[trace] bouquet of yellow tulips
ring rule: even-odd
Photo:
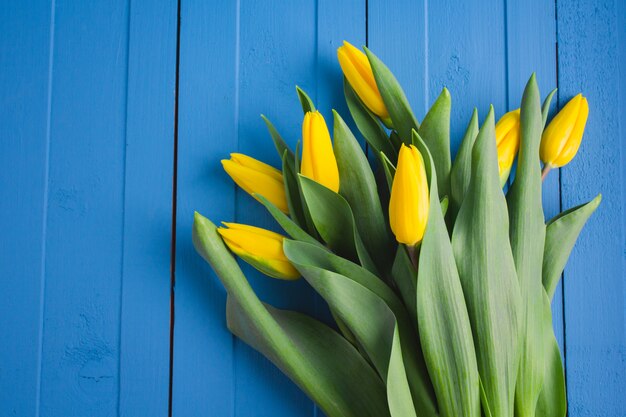
[[[600,195],[545,222],[541,200],[542,178],[552,168],[564,166],[574,157],[580,145],[588,113],[588,103],[582,95],[575,96],[545,127],[554,90],[542,104],[534,74],[526,85],[520,108],[504,115],[496,125],[492,107],[480,127],[474,110],[454,162],[451,157],[449,132],[451,96],[445,88],[419,124],[394,74],[370,51],[345,43],[337,52],[344,75],[344,93],[353,121],[378,163],[373,171],[362,147],[342,117],[334,111],[332,140],[324,118],[304,91],[296,89],[304,112],[301,146],[292,151],[269,120],[264,119],[283,164],[280,170],[240,153],[223,162],[224,169],[241,188],[265,206],[286,235],[248,225],[229,223],[220,228],[196,212],[192,237],[197,251],[208,261],[227,290],[227,324],[231,332],[267,357],[309,395],[329,417],[349,416],[358,417],[499,417],[566,416],[566,401],[563,363],[553,331],[550,304],[568,257],[582,227],[600,203]],[[302,277],[327,303],[336,325],[332,327],[301,313],[277,309],[260,301],[231,253],[272,278],[292,280]],[[508,178],[516,158],[515,178]]]

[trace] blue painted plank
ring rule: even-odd
[[[542,98],[556,87],[556,24],[554,3],[538,0],[521,2],[508,0],[506,4],[507,75],[507,108],[499,111],[497,116],[501,116],[503,112],[519,108],[524,88],[528,79],[534,71],[537,75],[537,80]],[[543,200],[544,214],[547,221],[561,211],[560,197],[559,174],[556,170],[550,174],[543,183]],[[560,283],[552,303],[553,328],[563,356],[563,317],[562,288]],[[557,101],[554,97],[553,103]],[[553,104],[552,108],[557,107]]]
[[[55,7],[54,46],[52,65],[52,77],[48,199],[45,265],[45,289],[40,408],[40,416],[107,416],[118,414],[120,318],[120,305],[123,241],[124,177],[128,24],[128,5],[126,1],[58,3]]]
[[[49,1],[28,1],[24,2],[3,2],[0,6],[0,122],[0,195],[0,293],[4,294],[0,308],[0,333],[5,341],[0,346],[0,416],[37,416],[38,410],[43,273],[48,154],[49,91],[50,51],[52,41],[50,30],[54,18]]]
[[[121,309],[119,415],[167,417],[169,404],[170,336],[170,280],[173,166],[174,162],[174,129],[177,17],[177,2],[173,0],[136,0],[131,3],[130,14],[125,160],[123,270]]]
[[[417,118],[421,121],[430,105],[429,98],[429,75],[428,50],[429,44],[428,21],[428,0],[395,0],[391,1],[379,0],[368,0],[367,39],[369,48],[382,59],[394,74],[402,86]]]
[[[557,7],[559,82],[559,105],[563,106],[573,95],[582,92],[588,99],[590,109],[586,132],[578,154],[570,164],[561,169],[562,202],[564,209],[586,201],[601,191],[603,195],[603,202],[583,231],[567,265],[564,276],[567,378],[570,416],[626,416],[626,403],[622,400],[626,389],[626,316],[624,237],[624,171],[623,158],[625,138],[624,133],[624,61],[618,59],[623,52],[626,33],[624,22],[625,7],[622,1],[580,1],[558,0]]]
[[[222,171],[220,160],[237,148],[237,103],[238,7],[235,2],[222,1],[215,4],[200,0],[194,1],[188,0],[181,3],[177,185],[176,208],[176,266],[174,344],[172,402],[174,417],[217,416],[233,416],[235,406],[232,349],[232,337],[226,328],[225,315],[225,292],[207,264],[196,253],[190,240],[194,209],[217,221],[234,219],[234,187]]]

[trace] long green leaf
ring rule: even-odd
[[[438,197],[436,174],[433,161],[428,149],[418,135],[414,132],[416,143],[423,156],[430,187],[430,207],[428,223],[421,246],[417,284],[417,311],[420,339],[425,359],[438,401],[440,413],[443,417],[480,417],[479,378],[470,322],[452,249]]]
[[[434,166],[437,173],[438,189],[440,198],[449,194],[450,184],[451,157],[450,152],[450,125],[451,97],[449,91],[444,87],[439,96],[426,115],[419,128],[418,132],[430,151],[434,161]]]
[[[288,235],[297,240],[313,244],[320,247],[324,246],[311,236],[272,203],[261,195],[255,194],[255,196],[260,201]]]
[[[535,415],[539,417],[565,417],[567,410],[567,404],[564,369],[558,345],[553,329],[550,305],[550,300],[545,290],[543,294],[544,316],[544,348],[545,368],[544,383],[538,399]]]
[[[472,151],[474,143],[479,131],[478,113],[475,107],[467,127],[461,144],[451,168],[451,200],[450,204],[451,218],[454,221],[460,208],[469,186],[471,175],[471,165]]]
[[[355,224],[353,213],[347,201],[340,195],[318,183],[300,174],[300,183],[305,201],[316,229],[322,238],[335,253],[354,261],[359,261],[367,269],[371,271],[377,271],[373,262],[363,243]]]
[[[457,217],[452,236],[452,245],[469,313],[480,376],[487,404],[482,407],[489,410],[493,416],[513,417],[515,388],[519,359],[519,320],[521,296],[509,240],[509,228],[506,201],[500,185],[496,145],[494,113],[492,106],[473,146],[471,165],[471,181]]]
[[[542,126],[545,127],[549,113],[551,103],[554,95],[557,91],[557,88],[554,88],[548,95],[544,101],[542,105]]]
[[[274,363],[314,400],[329,417],[389,416],[385,395],[385,387],[374,371],[352,345],[330,328],[300,313],[278,310],[263,304],[256,295],[217,232],[215,225],[197,212],[194,217],[193,236],[194,245],[200,254],[212,267],[228,292],[228,324],[231,331],[263,354]]]
[[[307,227],[307,225],[303,203],[297,178],[297,173],[295,167],[295,159],[293,154],[290,154],[288,149],[285,149],[282,158],[282,172],[286,198],[291,218],[301,227]]]
[[[384,129],[374,114],[372,114],[366,106],[362,102],[344,77],[344,94],[348,108],[357,127],[367,142],[372,148],[375,153],[383,152],[394,160],[397,160],[397,153],[391,143]]]
[[[317,111],[313,102],[304,90],[303,90],[298,86],[296,86],[296,89],[298,96],[300,102],[302,107],[303,113],[312,112]]]
[[[270,120],[263,114],[261,116],[265,123],[272,139],[276,148],[280,158],[282,159],[286,150],[290,160],[293,160],[294,156],[293,152],[291,150]]]
[[[393,245],[380,202],[374,175],[362,149],[346,124],[337,112],[333,110],[334,118],[334,140],[333,147],[336,158],[341,180],[340,194],[348,201],[352,210],[357,228],[365,246],[381,272],[390,269],[391,263],[389,256]]]
[[[385,326],[384,323],[397,322],[398,335],[400,339],[401,355],[413,401],[417,409],[425,416],[436,416],[436,409],[434,395],[414,328],[403,304],[389,287],[370,272],[347,260],[305,243],[285,240],[284,246],[286,255],[312,285],[324,298],[356,337],[383,377],[387,376],[389,360],[389,349],[381,349],[380,340],[381,332],[389,332],[393,326]],[[379,322],[386,317],[385,322]]]
[[[542,192],[539,156],[539,147],[542,131],[542,119],[538,87],[533,73],[524,91],[521,107],[521,125],[520,130],[521,140],[516,177],[507,195],[510,220],[510,239],[522,296],[522,322],[521,326],[522,338],[521,344],[522,350],[517,383],[515,400],[516,416],[521,417],[534,416],[537,399],[542,387],[545,367],[544,362],[543,302],[542,269],[545,235],[545,228],[542,204]]]
[[[388,111],[394,127],[398,132],[402,141],[407,144],[411,144],[411,131],[419,129],[419,124],[412,111],[405,94],[397,80],[387,66],[374,54],[368,48],[364,48],[369,61],[372,68],[376,83]]]
[[[402,244],[397,249],[396,254],[392,268],[392,277],[398,289],[398,291],[408,311],[413,324],[417,327],[417,302],[416,298],[417,286],[417,272],[412,264],[406,249]]]
[[[602,198],[601,193],[588,203],[587,203],[568,210],[560,214],[548,222],[546,230],[546,235],[543,264],[543,285],[550,299],[552,299],[559,280],[565,267],[570,254],[583,227],[589,218],[598,207]]]

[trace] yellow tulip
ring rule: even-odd
[[[262,162],[248,156],[237,153],[231,153],[231,160],[221,160],[224,169],[234,181],[238,185],[245,191],[257,199],[254,194],[260,195],[266,198],[283,212],[288,213],[288,208],[282,174],[280,171]]]
[[[305,176],[321,184],[335,192],[339,191],[339,176],[337,164],[333,149],[329,131],[322,115],[318,111],[306,113],[302,126],[303,148],[301,166],[301,173]]]
[[[429,192],[427,178],[423,159],[421,154],[415,146],[402,145],[399,155],[397,167],[392,186],[389,208],[389,218],[391,228],[398,242],[413,246],[421,242],[425,231],[429,213]]]
[[[515,157],[518,152],[520,144],[520,109],[506,113],[498,122],[495,128],[499,171],[501,186],[504,186],[509,176]]]
[[[277,233],[256,227],[242,224],[222,222],[225,227],[218,228],[219,233],[230,250],[259,271],[271,277],[280,279],[291,280],[297,279],[300,275],[298,271],[293,267],[285,255],[283,249],[283,241],[285,237]]]
[[[540,154],[542,161],[546,164],[546,168],[562,167],[571,161],[578,151],[583,135],[589,111],[587,100],[582,94],[578,94],[568,102],[565,106],[553,119],[544,131],[542,137],[540,149]]]
[[[369,61],[364,53],[360,50],[346,41],[344,41],[344,45],[338,48],[337,53],[339,62],[343,72],[350,85],[364,104],[375,114],[388,123],[389,118],[389,114],[376,83]]]

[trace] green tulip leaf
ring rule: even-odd
[[[306,225],[306,229],[310,235],[315,237],[318,240],[319,236],[313,221],[303,193],[301,183],[298,179],[298,174],[300,171],[300,162],[299,155],[301,154],[300,149],[301,142],[299,140],[296,146],[296,152],[294,160],[294,170],[296,174],[296,180],[298,187],[298,194],[300,198],[301,202],[302,210],[302,217],[304,217],[304,225]]]
[[[300,313],[275,309],[262,303],[256,295],[217,232],[215,225],[197,212],[194,217],[193,240],[196,250],[212,267],[228,292],[227,313],[228,326],[231,332],[263,354],[287,375],[330,417],[389,416],[384,385],[376,373],[351,344],[329,327]]]
[[[570,209],[558,215],[547,223],[542,273],[543,277],[543,285],[551,301],[570,254],[584,225],[600,204],[602,197],[600,194],[588,203]]]
[[[400,138],[407,144],[411,144],[411,131],[419,129],[419,123],[415,117],[404,92],[395,77],[386,65],[366,47],[364,49],[371,66],[377,86],[380,92],[393,124],[394,129],[398,131]]]
[[[301,227],[306,227],[307,225],[302,199],[297,178],[297,174],[295,168],[294,155],[290,154],[288,149],[285,148],[282,159],[282,173],[287,203],[290,215],[294,222]]]
[[[542,120],[538,87],[533,73],[526,87],[522,99],[520,121],[520,133],[521,139],[517,170],[514,181],[507,194],[510,222],[510,241],[522,296],[521,319],[521,355],[515,399],[516,417],[534,416],[537,400],[543,384],[544,368],[544,352],[545,348],[543,326],[544,319],[542,273],[543,255],[546,229],[542,206],[542,188],[539,155],[539,148],[542,131]]]
[[[385,177],[388,187],[389,192],[391,191],[394,175],[395,177],[396,168],[392,162],[389,159],[386,154],[382,153],[378,153],[384,171]]]
[[[345,198],[322,185],[302,175],[299,175],[301,189],[313,222],[317,231],[333,252],[354,261],[359,261],[367,270],[377,272],[375,265],[365,247],[357,229],[351,208]]]
[[[441,93],[426,115],[424,119],[419,127],[418,132],[430,151],[434,161],[434,166],[437,173],[438,187],[440,197],[449,194],[450,182],[451,159],[450,152],[450,125],[451,97],[449,91],[444,87]]]
[[[430,188],[430,205],[428,222],[421,245],[417,283],[417,311],[418,325],[421,344],[442,417],[480,417],[479,377],[469,317],[451,245],[438,196],[436,173],[432,156],[418,134],[414,133],[414,140],[423,157]]]
[[[294,156],[293,152],[291,150],[270,120],[263,114],[261,116],[265,123],[272,139],[279,155],[283,159],[285,152],[287,152],[290,160],[293,160]]]
[[[542,125],[545,129],[545,127],[549,113],[551,103],[554,95],[557,91],[559,89],[555,88],[548,95],[544,101],[542,107]]]
[[[538,399],[535,416],[546,417],[565,417],[567,410],[567,402],[564,369],[558,344],[553,329],[550,305],[550,300],[547,293],[544,290],[543,294],[544,316],[544,348],[545,368],[544,383]]]
[[[358,129],[376,154],[383,152],[395,159],[397,158],[397,153],[390,142],[388,137],[384,129],[376,117],[362,102],[344,77],[344,94],[348,108]]]
[[[519,358],[519,320],[521,296],[508,234],[509,222],[505,197],[500,186],[496,145],[494,111],[492,106],[473,146],[471,164],[471,180],[454,226],[452,237],[452,245],[469,313],[480,378],[484,391],[483,409],[488,409],[493,416],[513,416],[514,397]]]
[[[347,200],[352,210],[357,228],[365,246],[380,271],[390,270],[391,262],[388,257],[393,245],[381,205],[374,175],[363,151],[353,134],[337,112],[333,110],[334,120],[334,134],[333,147],[341,180],[340,194]]]
[[[261,195],[255,194],[254,196],[263,204],[271,215],[289,236],[296,240],[306,242],[323,248],[323,245],[305,231],[297,224],[285,214],[281,211],[271,202]]]
[[[302,107],[303,113],[312,112],[317,111],[313,102],[304,90],[303,90],[298,86],[296,86],[296,89],[298,96],[300,102]]]
[[[404,245],[399,245],[396,251],[396,254],[392,268],[392,277],[394,282],[410,316],[413,325],[417,328],[417,301],[416,297],[417,287],[417,272],[411,262],[410,258]]]
[[[386,382],[389,404],[392,416],[416,416],[415,409],[420,410],[420,415],[437,416],[434,397],[420,350],[416,334],[403,305],[390,288],[375,276],[357,265],[337,256],[305,243],[286,240],[284,244],[285,253],[292,263],[312,286],[328,303],[331,309],[350,330],[371,360],[382,379]]]
[[[474,143],[479,131],[478,114],[477,109],[474,109],[470,120],[467,127],[459,149],[452,165],[450,178],[451,186],[451,217],[453,221],[456,217],[467,192],[469,186],[471,175],[471,165],[472,151]]]

